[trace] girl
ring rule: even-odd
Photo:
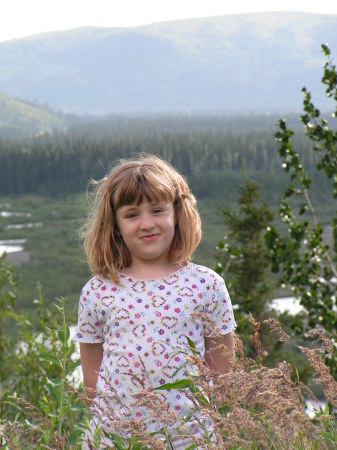
[[[172,166],[155,156],[144,155],[135,160],[123,161],[98,183],[94,205],[84,230],[84,245],[88,260],[94,275],[83,288],[80,299],[76,340],[80,342],[80,349],[84,383],[88,397],[92,399],[92,434],[88,434],[83,449],[96,448],[92,441],[97,427],[105,432],[101,435],[115,433],[128,438],[132,427],[141,436],[145,432],[164,432],[171,449],[185,449],[193,443],[192,437],[200,437],[202,428],[211,426],[198,414],[193,401],[185,390],[172,389],[152,392],[153,388],[185,378],[179,367],[192,371],[187,357],[191,350],[186,346],[188,337],[209,366],[222,374],[229,372],[228,354],[233,354],[233,332],[235,325],[231,303],[223,279],[210,269],[190,262],[190,258],[201,238],[201,224],[195,200],[185,180]],[[150,417],[145,404],[148,397],[153,408],[157,401],[157,412]],[[108,438],[104,437],[100,448],[114,448]],[[160,448],[157,441],[151,448]],[[186,441],[182,436],[193,436]],[[177,422],[185,424],[177,428]]]

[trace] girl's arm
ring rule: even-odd
[[[83,383],[87,393],[88,398],[91,399],[95,397],[96,391],[96,386],[98,375],[99,370],[102,362],[103,354],[103,347],[102,343],[80,343],[80,351],[82,368],[83,376]]]
[[[221,374],[228,374],[231,370],[229,362],[229,358],[234,360],[234,341],[232,333],[229,333],[215,338],[209,337],[205,337],[205,360],[207,364],[211,370],[215,370]]]

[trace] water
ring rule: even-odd
[[[273,307],[280,313],[288,312],[291,315],[295,315],[305,310],[303,306],[301,305],[300,304],[300,300],[293,297],[285,297],[283,298],[279,298],[272,300],[271,305]]]
[[[0,240],[0,256],[5,253],[9,254],[24,252],[24,246],[22,245],[26,243],[26,239],[11,239],[7,240]],[[10,224],[6,225],[5,228],[7,230],[12,230],[37,227],[41,227],[44,225],[40,222],[35,223],[31,222],[32,223]],[[0,218],[7,218],[24,217],[29,218],[33,215],[30,213],[11,211],[5,210],[0,212]],[[7,208],[11,206],[7,203],[5,204],[0,204],[0,208]],[[25,258],[23,253],[22,254],[21,262],[27,262],[27,258]]]
[[[10,253],[19,252],[24,250],[24,248],[22,244],[26,244],[26,239],[12,239],[10,240],[0,240],[0,256],[4,253]]]
[[[31,217],[31,213],[12,212],[6,211],[0,211],[0,217],[8,218],[9,217]]]
[[[7,230],[14,229],[32,228],[34,227],[42,227],[44,223],[38,222],[35,223],[31,223],[19,224],[10,224],[5,227],[5,229],[9,229]]]

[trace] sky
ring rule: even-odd
[[[299,11],[326,14],[337,14],[337,0],[200,0],[47,0],[0,0],[0,42],[50,31],[60,31],[85,26],[118,27],[130,27],[165,21],[243,13],[274,11]]]

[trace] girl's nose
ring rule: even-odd
[[[154,225],[152,215],[150,214],[142,214],[140,218],[140,228],[144,230],[152,229]]]

